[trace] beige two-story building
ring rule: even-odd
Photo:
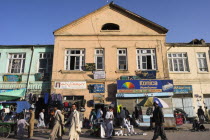
[[[146,71],[151,70],[156,71],[157,74],[156,79],[169,79],[169,77],[165,41],[166,34],[168,30],[165,28],[143,17],[129,11],[115,4],[111,3],[73,22],[62,27],[54,32],[55,39],[53,67],[51,93],[61,93],[64,97],[64,101],[73,102],[80,101],[84,103],[86,100],[85,109],[85,116],[88,117],[90,111],[95,105],[108,104],[114,104],[116,100],[117,87],[116,82],[122,76],[133,76],[142,71]],[[133,108],[137,103],[135,99],[131,98],[129,99],[123,99],[119,100],[120,103],[124,103],[128,108]],[[95,63],[95,70],[91,71],[87,71],[87,67],[84,66],[90,63]]]
[[[183,109],[187,113],[189,117],[196,117],[197,115],[197,110],[199,106],[202,106],[203,110],[206,105],[210,110],[210,77],[209,68],[210,70],[209,61],[209,57],[210,59],[209,52],[210,44],[201,39],[201,40],[196,39],[188,43],[167,43],[167,54],[170,78],[173,79],[174,83],[174,95],[172,101],[173,99],[173,108],[179,108]]]

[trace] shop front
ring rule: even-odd
[[[203,94],[204,100],[204,106],[208,108],[206,109],[210,109],[210,94]]]
[[[173,91],[173,81],[171,80],[118,80],[117,83],[117,92],[116,96],[117,100],[117,105],[121,105],[127,108],[131,115],[135,110],[135,107],[140,107],[142,111],[142,122],[138,125],[143,126],[151,126],[150,119],[152,117],[152,113],[148,114],[148,107],[143,106],[139,106],[139,103],[144,99],[150,97],[157,97],[163,100],[169,107],[167,108],[163,108],[163,111],[166,122],[165,125],[167,127],[175,127],[175,122],[174,118],[172,101]]]
[[[187,115],[186,117],[188,118],[192,118],[196,116],[194,109],[193,100],[193,94],[192,85],[174,85],[174,94],[172,100],[173,106],[173,110],[178,110],[180,109],[184,111]]]

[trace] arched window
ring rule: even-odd
[[[102,27],[102,30],[119,30],[119,25],[112,23],[106,23],[108,24],[104,24]]]

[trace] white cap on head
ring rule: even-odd
[[[155,103],[158,104],[159,104],[159,101],[155,100]]]

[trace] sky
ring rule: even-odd
[[[35,45],[54,44],[54,40],[53,31],[87,14],[92,12],[97,9],[111,2],[110,0],[0,0],[0,45]],[[203,39],[210,44],[210,0],[114,0],[114,3],[137,14],[146,18],[168,29],[166,40],[167,43],[187,43],[196,38],[199,39]]]

